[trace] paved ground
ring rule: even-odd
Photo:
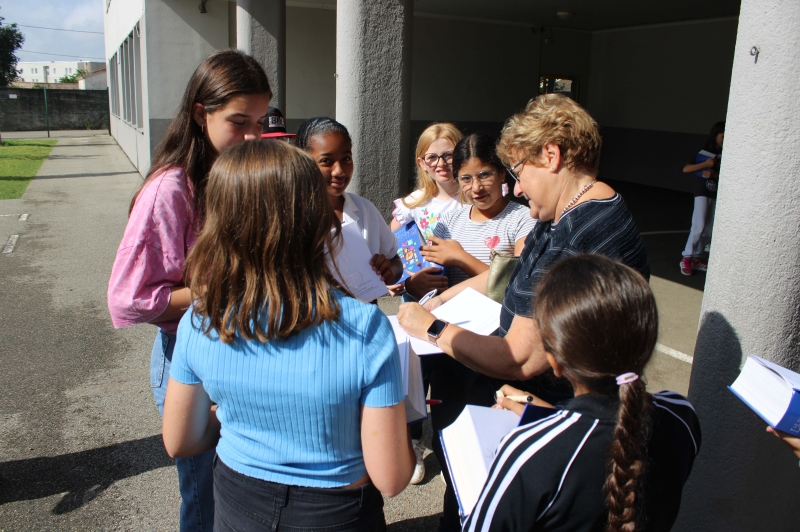
[[[60,140],[21,200],[0,200],[0,250],[12,235],[19,235],[11,253],[0,253],[0,381],[4,399],[0,407],[0,530],[176,530],[179,501],[176,472],[160,443],[160,425],[147,378],[153,327],[145,326],[116,331],[111,327],[105,304],[106,285],[114,255],[126,222],[127,203],[142,180],[115,142],[105,132],[52,132]],[[651,388],[667,387],[686,392],[691,364],[674,357],[693,352],[704,275],[681,277],[677,266],[686,232],[691,214],[691,199],[683,195],[614,183],[624,194],[641,228],[645,238],[654,274],[652,281],[662,316],[661,348],[674,356],[658,351],[648,372]],[[435,530],[443,487],[434,456],[427,457],[428,474],[424,483],[387,502],[386,513],[393,532]],[[397,303],[386,299],[381,305],[388,313]],[[47,136],[27,133],[14,138]]]

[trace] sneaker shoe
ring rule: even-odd
[[[683,275],[693,275],[693,262],[691,257],[683,257],[680,263],[680,270]]]
[[[707,260],[703,259],[693,259],[691,263],[691,266],[693,270],[701,271],[706,272],[708,267]]]
[[[425,474],[425,467],[423,459],[426,448],[420,440],[411,440],[416,457],[416,465],[409,484],[419,484],[424,480]]]

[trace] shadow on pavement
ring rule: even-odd
[[[82,507],[100,494],[117,481],[163,467],[173,466],[174,462],[165,452],[160,434],[149,437],[94,449],[52,457],[41,457],[0,463],[0,505],[16,501],[37,499],[65,493],[52,512],[56,514],[64,514]]]
[[[433,532],[438,530],[440,514],[410,519],[393,523],[387,526],[387,532]]]

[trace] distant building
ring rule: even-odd
[[[78,77],[78,87],[82,90],[107,90],[108,85],[107,82],[107,71],[106,67],[101,69],[88,72]]]
[[[77,61],[39,61],[37,62],[18,62],[17,67],[19,79],[24,82],[41,83],[55,83],[64,76],[70,76],[75,74],[80,70],[91,72],[106,68],[105,62]]]

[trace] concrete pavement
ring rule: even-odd
[[[175,471],[160,442],[160,422],[149,387],[148,370],[154,327],[142,326],[116,331],[110,325],[105,298],[108,276],[127,218],[127,205],[142,180],[114,140],[102,131],[60,134],[58,143],[21,200],[0,200],[0,249],[11,235],[19,235],[11,253],[0,253],[0,383],[4,399],[0,405],[0,530],[177,530],[179,498]],[[661,344],[675,352],[692,355],[704,274],[682,279],[677,267],[684,234],[664,231],[687,230],[692,208],[681,207],[684,197],[659,193],[656,206],[648,190],[614,183],[623,193],[632,209],[644,236],[654,273],[651,283],[659,303],[662,321]],[[423,485],[412,486],[386,504],[386,512],[391,532],[436,530],[444,484],[435,476],[439,467],[432,455],[425,459],[429,472]],[[659,351],[648,371],[651,388],[686,391],[691,365]],[[388,313],[396,302],[384,300],[380,304]]]

